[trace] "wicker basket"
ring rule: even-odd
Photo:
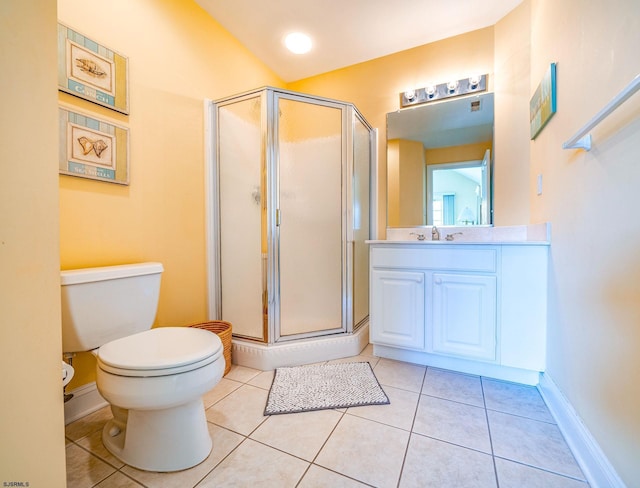
[[[218,335],[223,345],[223,353],[225,360],[225,366],[224,375],[228,374],[231,368],[232,362],[231,358],[232,340],[232,324],[225,321],[210,321],[207,322],[190,325],[190,327],[205,329]]]

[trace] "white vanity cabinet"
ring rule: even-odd
[[[425,350],[425,273],[421,271],[408,271],[388,269],[371,269],[371,295],[378,297],[374,302],[370,302],[370,317],[374,315],[379,318],[377,328],[370,328],[370,338],[373,343],[393,345],[412,349]]]
[[[547,272],[548,245],[544,243],[462,243],[458,244],[427,242],[370,241],[370,339],[378,356],[532,384],[536,384],[538,373],[545,368]]]
[[[466,358],[492,361],[496,361],[496,334],[497,330],[496,313],[497,302],[496,287],[496,277],[492,275],[474,275],[468,274],[434,273],[432,281],[432,322],[429,352],[452,355]]]

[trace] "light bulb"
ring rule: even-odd
[[[451,93],[455,92],[458,86],[458,81],[449,81],[447,84],[447,88],[450,93]]]
[[[411,89],[404,92],[404,97],[409,101],[413,100],[416,96],[416,94],[415,90]]]
[[[287,48],[292,52],[296,54],[304,54],[310,51],[312,47],[312,43],[311,39],[308,35],[298,32],[288,34],[285,38],[284,42]]]

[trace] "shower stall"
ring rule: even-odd
[[[352,104],[268,87],[208,103],[211,142],[208,173],[209,263],[210,317],[233,323],[233,362],[263,370],[282,366],[332,359],[357,354],[368,341],[369,288],[367,239],[371,238],[374,219],[371,202],[376,133]]]

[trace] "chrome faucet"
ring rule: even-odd
[[[440,235],[439,231],[435,225],[433,225],[432,228],[432,241],[436,241],[440,240]]]
[[[425,239],[425,235],[422,233],[416,233],[412,232],[408,235],[415,235],[417,236],[417,240],[422,241],[426,240]]]
[[[446,235],[445,240],[448,241],[453,241],[455,235],[462,235],[462,232],[455,232],[457,233],[448,234]]]

